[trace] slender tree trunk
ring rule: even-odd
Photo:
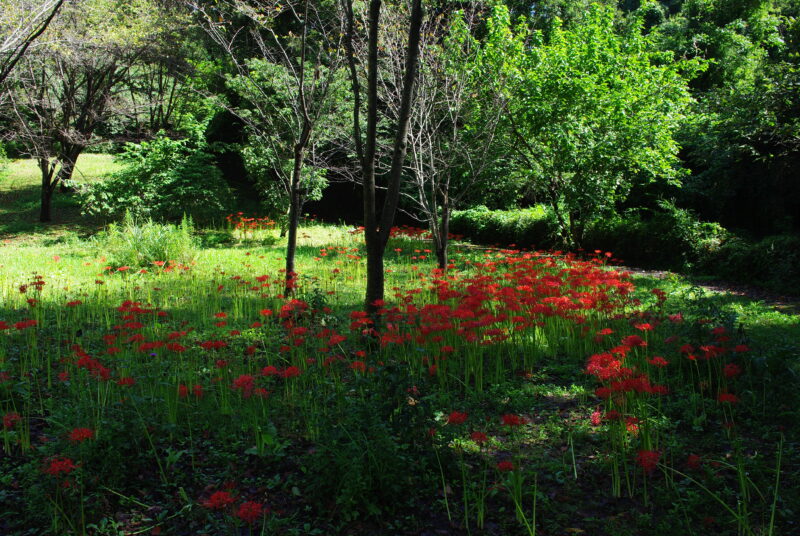
[[[54,188],[54,183],[52,183],[53,171],[54,171],[47,158],[40,158],[38,160],[41,173],[41,192],[40,219],[41,222],[50,222],[52,219],[52,213],[51,209],[52,203],[52,196]]]
[[[446,271],[448,266],[449,229],[450,211],[449,203],[445,201],[442,207],[442,214],[439,229],[439,236],[436,253],[438,266],[441,270]]]
[[[377,323],[377,302],[384,299],[383,249],[379,243],[376,201],[375,172],[375,164],[377,140],[378,44],[381,0],[371,0],[369,11],[367,102],[367,127],[363,161],[362,159],[364,222],[367,263],[365,307]]]
[[[285,283],[284,296],[288,296],[292,294],[296,278],[295,265],[296,248],[300,214],[300,183],[305,147],[299,144],[295,147],[294,162],[290,190],[290,202],[288,220],[288,236],[286,253],[285,276]]]
[[[384,281],[383,258],[399,202],[401,180],[407,148],[407,135],[411,113],[412,99],[419,55],[419,45],[423,13],[421,0],[414,0],[411,13],[400,107],[395,137],[386,196],[380,217],[379,226],[375,203],[374,156],[377,120],[372,116],[377,113],[377,49],[380,0],[372,0],[370,7],[370,20],[368,98],[368,116],[367,149],[364,170],[365,238],[367,242],[367,266],[366,309],[377,323],[378,304],[384,299]]]

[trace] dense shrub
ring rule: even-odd
[[[144,267],[152,268],[155,262],[166,262],[173,261],[177,263],[186,264],[194,260],[198,253],[199,241],[195,236],[193,225],[190,219],[184,218],[180,225],[155,223],[151,220],[137,221],[130,212],[126,212],[121,224],[112,223],[105,232],[99,234],[96,240],[97,245],[112,266]]]
[[[206,144],[192,139],[173,140],[161,135],[152,141],[139,144],[129,144],[118,158],[126,165],[123,169],[104,181],[91,185],[83,194],[84,213],[106,217],[119,217],[128,210],[136,218],[152,218],[157,220],[180,221],[185,214],[200,222],[219,220],[232,210],[233,196],[214,162]]]
[[[700,221],[689,211],[675,207],[672,203],[663,202],[657,210],[637,210],[596,222],[587,232],[586,249],[601,249],[612,252],[627,263],[642,267],[662,268],[678,270],[690,270],[705,259],[718,247],[728,234],[719,224]]]
[[[748,283],[754,283],[778,291],[796,295],[800,286],[800,237],[793,235],[778,235],[765,238],[755,243],[738,237],[732,237],[722,243],[720,247],[707,257],[699,268],[703,273],[712,274],[727,280]]]
[[[480,206],[461,211],[454,211],[450,224],[450,231],[475,241],[490,244],[514,244],[521,247],[534,246],[540,248],[549,248],[555,244],[556,229],[551,212],[545,207],[541,205],[535,207],[513,210],[490,210],[484,206]]]

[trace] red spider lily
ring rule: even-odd
[[[42,470],[47,474],[54,476],[65,475],[69,474],[79,467],[70,458],[59,456],[50,460],[48,465]]]
[[[3,417],[3,427],[6,429],[10,429],[14,427],[16,423],[21,421],[21,415],[16,412],[8,412]]]
[[[525,418],[521,416],[513,414],[504,414],[501,418],[502,424],[506,426],[512,427],[521,426],[526,422]]]
[[[647,346],[647,342],[637,335],[630,335],[622,338],[622,344],[630,348],[637,347],[643,347]]]
[[[600,426],[602,421],[602,415],[600,411],[596,410],[591,414],[590,421],[593,426]]]
[[[233,389],[241,391],[243,397],[246,398],[250,397],[255,386],[255,380],[253,376],[247,374],[243,374],[238,377],[233,381],[232,386]]]
[[[723,373],[726,378],[732,378],[738,376],[743,371],[739,365],[732,363],[727,363],[723,369]]]
[[[76,443],[80,443],[84,441],[93,439],[95,436],[95,432],[89,428],[82,427],[78,428],[74,428],[70,433],[68,437],[70,441]]]
[[[277,376],[279,373],[278,369],[274,366],[270,365],[265,367],[261,370],[261,375],[264,376]]]
[[[354,361],[350,363],[349,368],[355,371],[361,372],[362,373],[366,372],[367,368],[365,363],[362,361]]]
[[[488,437],[485,433],[478,431],[473,431],[470,436],[471,439],[477,443],[481,444],[487,442],[489,438]]]
[[[290,366],[285,369],[278,374],[283,378],[291,378],[301,376],[302,372],[298,367],[294,366]]]
[[[636,463],[642,467],[646,473],[650,473],[655,470],[660,459],[661,454],[659,451],[651,450],[640,450],[637,455]]]
[[[458,425],[463,424],[467,421],[468,414],[465,412],[452,411],[448,417],[447,422],[449,424]]]
[[[648,359],[649,363],[655,366],[660,367],[664,367],[668,366],[669,362],[665,359],[663,357],[657,356],[652,357],[654,358]]]
[[[82,304],[83,302],[80,300],[72,300],[74,301],[67,302],[65,305],[68,307],[75,307]]]
[[[216,491],[207,500],[202,502],[203,506],[209,509],[216,510],[222,510],[235,502],[234,497],[227,491]]]
[[[689,454],[687,458],[686,465],[689,469],[693,469],[695,470],[700,468],[702,463],[702,458],[695,454]]]
[[[121,378],[117,380],[117,385],[127,387],[132,386],[136,383],[134,378],[132,377],[121,377]]]
[[[178,395],[180,398],[184,398],[188,397],[189,391],[188,387],[184,384],[180,384],[178,387]]]
[[[260,503],[252,501],[248,501],[241,504],[236,512],[236,516],[246,523],[248,524],[252,524],[265,514],[264,506]]]
[[[721,392],[717,398],[718,402],[723,403],[735,404],[739,402],[739,398],[734,394],[726,392]]]
[[[513,462],[506,460],[497,463],[496,467],[498,471],[503,472],[509,472],[514,470],[515,468]]]

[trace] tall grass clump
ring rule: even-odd
[[[111,223],[105,232],[99,234],[96,243],[105,256],[108,262],[115,266],[148,267],[169,262],[187,264],[196,258],[200,245],[194,231],[194,225],[191,219],[185,216],[179,225],[159,223],[151,219],[137,220],[130,212],[126,212],[121,223]]]

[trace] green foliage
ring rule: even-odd
[[[123,266],[153,268],[153,263],[174,261],[183,264],[191,263],[198,255],[199,241],[195,236],[193,222],[185,216],[180,225],[157,223],[149,219],[144,221],[136,219],[130,212],[126,212],[122,222],[110,224],[106,232],[100,233],[96,239],[97,248],[106,256],[108,262],[113,266]]]
[[[289,180],[292,170],[293,160],[289,158],[279,158],[269,145],[254,143],[243,147],[242,153],[249,175],[254,178],[261,194],[262,202],[268,216],[285,225],[287,207],[289,203]],[[304,194],[304,201],[317,201],[321,199],[324,189],[329,185],[326,177],[327,169],[305,165],[301,168],[301,178],[300,182],[301,190]]]
[[[530,34],[524,26],[512,28],[507,9],[497,6],[489,26],[487,53],[508,80],[508,126],[514,142],[510,149],[519,156],[521,172],[525,172],[535,191],[550,203],[559,223],[559,232],[567,243],[581,243],[586,226],[597,218],[613,211],[617,203],[625,199],[634,180],[674,179],[678,174],[678,147],[673,135],[683,120],[690,100],[684,72],[697,66],[679,62],[666,62],[664,56],[651,52],[649,39],[642,35],[641,23],[635,20],[626,28],[617,28],[614,9],[595,4],[580,24],[563,30],[556,19],[547,41],[539,31]]]
[[[534,246],[541,248],[548,248],[555,243],[555,234],[557,230],[551,210],[542,204],[531,208],[512,210],[489,210],[484,205],[461,211],[454,211],[450,224],[451,232],[479,242],[491,244],[497,243],[505,245],[512,244],[522,247]]]
[[[755,283],[779,292],[795,295],[800,287],[800,237],[793,235],[778,235],[766,237],[756,242],[737,237],[732,237],[722,243],[720,247],[707,257],[700,268],[703,272],[715,274],[726,280],[750,284]]]
[[[635,266],[687,270],[695,268],[698,263],[705,261],[729,234],[726,230],[716,223],[702,222],[690,211],[676,207],[672,202],[661,202],[658,209],[652,210],[639,209],[599,221],[587,232],[587,247],[612,252],[626,263]]]
[[[152,218],[158,220],[178,221],[186,214],[199,223],[219,220],[232,210],[233,202],[232,194],[223,179],[204,143],[188,139],[182,140],[172,140],[162,134],[152,141],[128,145],[119,159],[125,166],[122,170],[113,174],[108,180],[91,185],[83,194],[85,213],[111,218],[120,216],[128,210],[135,218]]]
[[[386,515],[395,515],[400,511],[411,508],[413,497],[408,496],[407,489],[434,489],[438,475],[433,471],[435,461],[427,433],[432,415],[430,404],[425,398],[409,405],[407,387],[411,380],[406,367],[391,365],[383,369],[373,379],[357,378],[354,386],[361,393],[356,397],[341,397],[335,403],[334,414],[319,415],[319,435],[316,440],[316,449],[308,461],[308,473],[314,476],[311,493],[314,500],[330,510],[333,517],[348,521],[360,518],[379,518]]]

